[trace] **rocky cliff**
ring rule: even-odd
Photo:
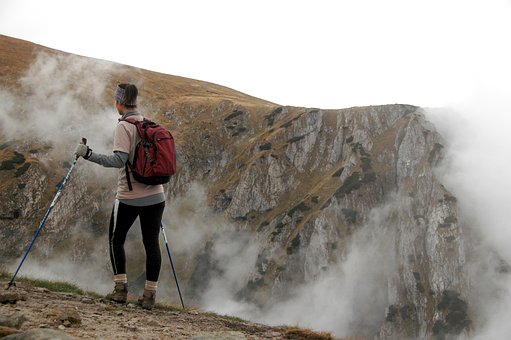
[[[70,96],[79,103],[54,100],[59,105],[73,105],[98,113],[108,106],[115,79],[139,80],[144,101],[141,109],[173,131],[178,144],[179,172],[166,188],[169,203],[166,219],[174,236],[178,272],[187,298],[207,307],[222,309],[227,304],[237,304],[242,315],[269,322],[290,310],[309,307],[299,312],[301,316],[290,321],[328,328],[330,324],[314,324],[312,314],[324,313],[338,324],[337,329],[326,329],[339,335],[366,336],[380,339],[442,337],[469,332],[471,324],[471,309],[467,302],[470,285],[465,273],[467,242],[458,214],[457,200],[438,180],[434,171],[443,158],[444,141],[425,117],[422,109],[411,105],[390,105],[330,110],[281,106],[261,100],[212,84],[163,75],[114,64],[106,70],[101,67],[102,81],[96,95],[75,90]],[[52,135],[36,140],[24,133],[14,134],[5,127],[0,136],[0,198],[1,265],[12,267],[30,240],[54,193],[54,188],[69,167],[69,158]],[[51,259],[61,255],[76,265],[98,261],[103,277],[108,275],[107,250],[97,242],[105,232],[114,189],[115,176],[81,160],[38,241],[34,256]],[[42,58],[33,52],[20,55],[14,51],[36,51],[42,48],[1,36],[2,69],[2,97],[9,99],[13,105],[1,107],[3,117],[28,116],[31,109],[18,98],[38,95],[26,77],[39,78],[38,91],[44,91],[44,73],[34,67],[34,60],[45,66],[52,62],[61,70],[70,70],[69,58],[79,58],[51,51]],[[65,122],[73,132],[65,141],[70,146],[77,131],[96,135],[77,120]],[[87,72],[98,68],[96,61],[88,61]],[[116,123],[113,116],[104,131]],[[50,90],[44,92],[45,98],[53,98]],[[92,146],[99,141],[89,137]]]

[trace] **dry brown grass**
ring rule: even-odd
[[[322,340],[329,340],[334,339],[333,335],[328,332],[320,332],[314,331],[310,329],[297,327],[290,327],[285,330],[284,334],[286,339],[293,339],[297,340],[299,339]]]

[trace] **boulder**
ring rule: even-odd
[[[24,315],[20,313],[16,313],[10,316],[0,315],[0,326],[5,327],[11,328],[20,329],[21,326],[26,319]]]
[[[5,337],[2,339],[9,340],[69,340],[73,338],[65,333],[57,330],[41,328],[37,328],[35,329],[31,329],[26,331],[22,333],[12,334]]]
[[[26,300],[26,296],[23,292],[15,290],[3,290],[1,291],[0,292],[0,303],[5,304],[9,303],[13,304],[20,300]]]

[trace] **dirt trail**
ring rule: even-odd
[[[96,297],[57,292],[23,283],[17,283],[16,289],[9,289],[22,295],[27,299],[19,300],[15,303],[0,303],[0,315],[9,316],[19,314],[23,315],[26,320],[21,324],[20,332],[35,328],[47,328],[59,330],[72,337],[83,339],[192,339],[200,340],[211,339],[278,339],[289,338],[289,328],[268,326],[191,310],[183,311],[164,308],[156,308],[150,311],[144,310],[132,303],[125,305],[112,303]],[[0,287],[6,287],[6,282],[0,282]],[[295,339],[301,337],[290,336]]]

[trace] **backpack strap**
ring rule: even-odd
[[[133,188],[132,183],[130,178],[129,165],[129,158],[128,160],[125,164],[125,169],[126,177],[128,185],[129,191],[133,191]],[[140,122],[140,121],[130,118],[126,118],[122,119],[119,119],[119,121],[125,121],[134,125],[135,125],[137,132],[137,134],[139,134],[138,129],[138,125]]]
[[[133,191],[133,189],[130,177],[129,170],[129,164],[128,166],[129,161],[125,163],[125,167],[126,177],[128,185],[129,191]]]

